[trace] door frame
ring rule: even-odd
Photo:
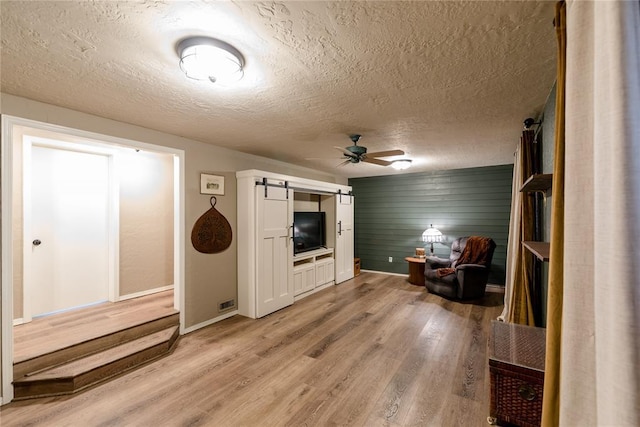
[[[0,186],[2,207],[1,212],[1,293],[0,313],[1,319],[1,341],[0,345],[1,361],[1,404],[6,404],[13,400],[13,271],[13,215],[12,211],[13,201],[12,189],[13,185],[13,151],[14,127],[20,126],[38,130],[67,134],[70,138],[97,141],[104,144],[121,146],[173,155],[174,161],[174,307],[179,310],[180,334],[185,334],[185,189],[185,154],[184,150],[91,132],[2,114],[0,118],[1,126],[0,161],[1,182]]]
[[[108,199],[107,203],[108,215],[107,231],[108,235],[108,300],[115,303],[119,298],[119,188],[117,181],[115,162],[115,150],[102,144],[97,144],[93,141],[79,142],[70,142],[29,135],[25,135],[23,139],[22,162],[23,196],[23,248],[22,252],[23,258],[23,313],[22,322],[26,323],[32,321],[31,298],[33,290],[33,281],[31,273],[32,253],[30,242],[33,236],[31,231],[32,219],[31,193],[32,189],[31,177],[32,171],[32,150],[33,146],[106,156],[108,163]]]

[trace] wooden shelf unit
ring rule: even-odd
[[[552,188],[553,174],[534,174],[527,179],[522,186],[520,192],[546,191]]]
[[[550,243],[548,242],[526,241],[522,241],[522,244],[539,259],[542,261],[549,261]]]

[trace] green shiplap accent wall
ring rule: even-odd
[[[444,234],[444,242],[434,244],[435,255],[445,258],[449,256],[451,242],[461,236],[477,235],[491,237],[497,244],[493,259],[489,283],[505,285],[505,263],[510,213],[513,164],[496,166],[398,175],[349,179],[355,198],[355,256],[361,258],[361,269],[407,274],[408,266],[404,258],[413,255],[416,247],[425,247],[429,253],[429,246],[421,241],[422,232],[432,224]],[[388,262],[388,257],[393,257],[393,262]]]

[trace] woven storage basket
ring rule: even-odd
[[[489,360],[491,387],[491,400],[490,415],[498,420],[499,424],[509,423],[523,427],[540,427],[544,378],[545,334],[545,329],[498,322],[493,322],[489,350]]]
[[[526,374],[522,368],[513,365],[507,366],[499,362],[490,361],[491,387],[491,415],[501,421],[527,427],[540,426],[542,409],[543,377],[542,372],[538,377]]]

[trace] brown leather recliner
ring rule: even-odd
[[[473,263],[460,264],[459,261],[466,247],[469,236],[458,238],[452,242],[450,258],[447,259],[431,256],[426,257],[425,272],[425,285],[430,292],[457,299],[475,299],[483,297],[488,279],[493,255],[496,245],[492,239],[474,236],[474,249],[482,248],[481,251],[471,254],[471,258],[478,263]],[[466,252],[464,259],[469,259],[470,251]]]

